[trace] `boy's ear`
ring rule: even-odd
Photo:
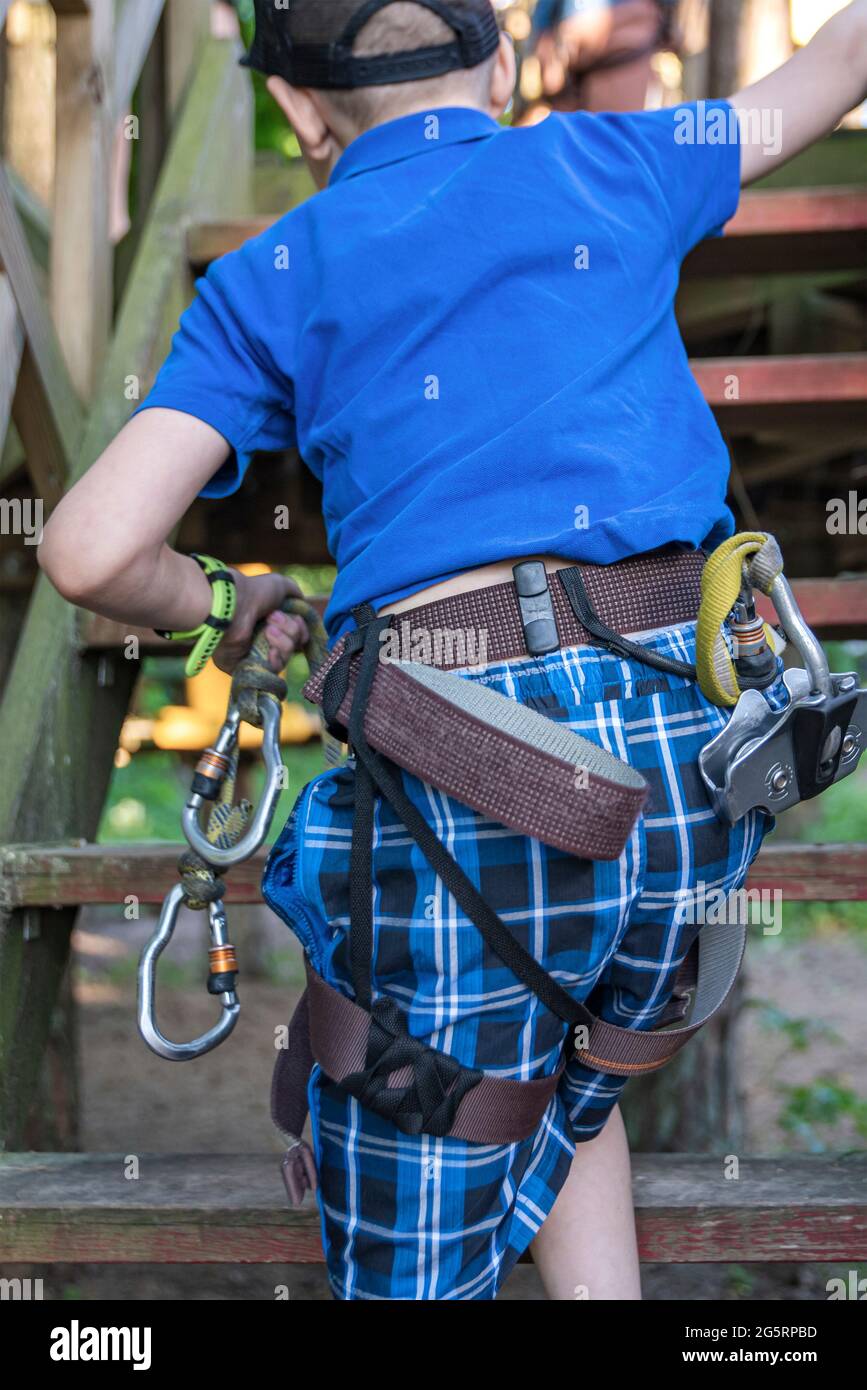
[[[342,151],[342,147],[327,121],[322,103],[316,99],[316,95],[304,88],[293,87],[284,78],[272,76],[267,79],[267,89],[280,107],[293,129],[309,165],[316,175],[321,170],[326,176],[336,159]]]
[[[492,71],[490,93],[490,112],[495,118],[499,118],[507,108],[514,94],[517,80],[517,64],[514,44],[508,32],[502,32],[500,38],[500,43]]]

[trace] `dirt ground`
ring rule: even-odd
[[[86,1151],[139,1152],[273,1152],[277,1163],[282,1149],[267,1112],[274,1029],[286,1021],[297,997],[302,971],[300,952],[285,928],[264,909],[250,909],[235,936],[241,954],[258,958],[258,979],[243,975],[241,1018],[230,1044],[191,1065],[170,1065],[150,1053],[141,1042],[135,1025],[135,967],[139,950],[152,929],[152,920],[119,926],[97,911],[86,915],[75,937],[83,1089],[81,1147]],[[799,942],[758,941],[748,952],[748,993],[757,1006],[746,1010],[742,1041],[748,1153],[770,1153],[809,1147],[809,1136],[785,1131],[778,1122],[784,1100],[777,1087],[807,1083],[830,1073],[864,1097],[864,1076],[853,1073],[852,1059],[867,1055],[867,950],[859,934],[824,930]],[[325,1274],[320,1267],[242,1266],[227,1267],[59,1266],[40,1269],[47,1299],[273,1300],[275,1285],[288,1284],[292,1300],[330,1300]],[[686,1266],[644,1266],[644,1298],[660,1300],[822,1300],[833,1266]],[[203,987],[205,948],[199,918],[183,920],[161,978],[160,1017],[167,1036],[185,1039],[202,1031],[214,1020],[214,1004]],[[814,1018],[818,1009],[824,1026],[802,1051],[793,1044],[791,1027],[769,1027],[763,1000],[797,1020]],[[536,1301],[545,1297],[532,1265],[517,1268],[500,1297],[505,1300]],[[851,1119],[844,1116],[820,1134],[829,1150],[864,1146]]]

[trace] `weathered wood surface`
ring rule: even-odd
[[[741,410],[749,406],[791,406],[795,404],[853,404],[863,411],[867,388],[867,353],[837,353],[825,355],[805,355],[692,359],[690,366],[708,402],[715,409]],[[732,379],[736,381],[737,396],[733,395]]]
[[[165,0],[120,0],[116,24],[113,71],[112,112],[116,121],[127,113],[165,5]]]
[[[299,1212],[288,1207],[281,1180],[279,1155],[138,1155],[139,1178],[127,1179],[129,1158],[122,1155],[10,1154],[0,1159],[0,1261],[30,1263],[313,1263],[322,1261],[318,1210],[310,1195]],[[638,1154],[633,1158],[633,1188],[642,1261],[667,1263],[861,1260],[867,1257],[867,1154],[741,1159],[738,1178],[727,1178],[723,1157]]]
[[[29,467],[40,495],[49,504],[58,497],[80,441],[83,427],[82,410],[70,378],[50,316],[35,279],[28,246],[15,205],[14,196],[4,169],[0,164],[0,260],[16,303],[25,341],[13,411],[14,418],[27,453]]]
[[[0,742],[4,763],[0,787],[0,843],[95,835],[100,818],[121,724],[128,708],[137,666],[117,655],[83,656],[77,640],[74,612],[41,576],[36,584],[0,708]],[[134,407],[130,382],[148,383],[163,358],[189,290],[183,240],[184,219],[237,211],[246,198],[245,161],[252,147],[252,107],[248,80],[237,66],[237,47],[227,43],[206,44],[171,148],[125,297],[83,442],[74,455],[69,481],[79,477],[120,430]],[[19,1147],[48,1032],[53,1002],[66,960],[65,941],[74,916],[67,911],[35,939],[25,940],[21,915],[0,913],[0,1146]],[[4,189],[0,180],[0,228],[6,229]],[[31,336],[14,277],[10,274],[27,332]],[[226,159],[232,164],[233,179],[225,179]]]
[[[804,579],[791,581],[794,594],[808,625],[819,634],[832,630],[836,633],[845,632],[852,637],[867,632],[867,577],[854,577],[838,579]],[[775,620],[773,605],[764,596],[758,595],[757,600],[759,609],[767,619]]]
[[[736,216],[727,224],[723,238],[707,238],[690,253],[683,265],[682,276],[687,279],[738,275],[774,275],[815,271],[862,270],[867,260],[867,190],[860,188],[814,188],[754,192],[743,196]]]
[[[75,845],[19,845],[0,848],[0,910],[110,904],[122,906],[127,895],[134,895],[142,905],[158,904],[177,880],[176,865],[184,846],[170,843],[106,846],[82,843]],[[867,901],[867,846],[860,844],[787,844],[767,841],[751,871],[747,888],[781,892],[785,901]],[[226,877],[228,903],[253,903],[261,900],[260,886],[267,850],[263,850],[251,860],[234,867]]]
[[[24,343],[23,331],[14,297],[6,275],[0,270],[0,444],[5,440],[16,390]]]
[[[726,226],[724,238],[707,238],[685,258],[683,278],[776,274],[794,271],[862,270],[867,260],[867,190],[856,186],[746,192],[735,216]],[[191,225],[186,244],[191,265],[199,272],[220,256],[239,247],[274,224],[274,217],[263,216]]]
[[[51,301],[53,318],[72,380],[82,399],[91,400],[107,347],[112,317],[112,281],[113,253],[109,232],[110,164],[113,134],[112,83],[114,0],[91,0],[87,13],[64,11],[58,14],[56,43],[55,222],[51,245]]]

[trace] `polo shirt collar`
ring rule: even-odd
[[[499,124],[485,112],[473,108],[447,107],[400,117],[364,132],[351,143],[339,158],[330,176],[329,186],[358,174],[440,149],[445,146],[487,138],[501,131]]]

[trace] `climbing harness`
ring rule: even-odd
[[[221,1043],[234,1029],[240,1010],[236,989],[238,966],[234,945],[230,942],[223,902],[226,886],[216,873],[248,860],[265,843],[284,779],[280,746],[280,706],[286,695],[286,683],[268,666],[268,643],[261,626],[248,655],[234,671],[228,714],[214,746],[203,753],[195,770],[191,790],[182,814],[182,830],[190,848],[181,855],[178,864],[181,882],[172,888],[163,903],[156,932],[142,953],[138,973],[138,1024],[144,1040],[154,1052],[169,1060],[181,1061],[201,1056]],[[208,992],[221,998],[222,1012],[216,1024],[206,1033],[188,1043],[174,1043],[165,1038],[156,1022],[156,972],[158,959],[173,937],[181,907],[207,911],[211,938]],[[244,722],[262,729],[266,783],[256,812],[248,801],[234,802],[240,724]],[[283,603],[283,611],[304,618],[311,639],[305,651],[312,672],[326,654],[326,636],[318,613],[302,599],[291,597]],[[210,807],[204,829],[200,820],[205,807]]]
[[[583,858],[612,860],[621,854],[649,791],[636,770],[565,726],[454,672],[472,665],[464,642],[447,643],[436,655],[415,649],[420,635],[485,633],[487,664],[591,642],[699,684],[709,701],[734,710],[728,725],[701,754],[701,771],[718,816],[732,821],[773,793],[775,810],[793,804],[854,770],[862,749],[867,699],[853,675],[833,676],[782,575],[780,548],[766,533],[744,533],[724,543],[710,557],[673,547],[608,566],[574,565],[550,575],[533,560],[514,565],[514,581],[447,597],[400,614],[378,614],[367,604],[354,609],[355,627],[326,652],[319,622],[299,599],[290,601],[314,633],[305,696],[321,707],[328,734],[351,749],[353,823],[351,841],[349,959],[353,998],[326,981],[306,958],[307,985],[274,1068],[271,1115],[289,1145],[282,1169],[290,1202],[297,1205],[316,1181],[312,1152],[302,1139],[310,1071],[317,1062],[325,1075],[402,1131],[491,1143],[517,1142],[537,1127],[570,1057],[601,1074],[636,1075],[662,1067],[721,1008],[737,976],[746,943],[745,924],[705,923],[677,973],[671,999],[653,1030],[639,1031],[606,1023],[577,1001],[521,945],[442,844],[403,787],[402,768],[502,824]],[[376,797],[386,801],[492,953],[567,1027],[562,1056],[552,1075],[515,1082],[458,1062],[408,1033],[406,1016],[391,997],[373,998],[373,830]],[[234,951],[226,939],[222,884],[214,872],[248,857],[262,844],[276,797],[271,781],[256,816],[232,803],[238,720],[264,725],[268,771],[279,770],[279,705],[286,686],[268,670],[261,655],[236,671],[227,723],[215,747],[202,756],[184,814],[184,832],[192,849],[180,862],[182,881],[167,897],[156,935],[141,960],[140,1028],[152,1049],[173,1060],[199,1055],[227,1037],[237,1017]],[[208,908],[213,941],[211,991],[222,995],[224,1016],[211,1032],[187,1045],[167,1043],[154,1021],[154,970],[182,904]],[[625,636],[696,620],[696,665],[672,660]],[[773,599],[783,631],[773,630],[755,613],[754,588]],[[806,669],[782,671],[781,653],[787,638],[803,658]],[[205,800],[213,806],[204,832],[198,819]],[[393,638],[402,658],[383,654]]]

